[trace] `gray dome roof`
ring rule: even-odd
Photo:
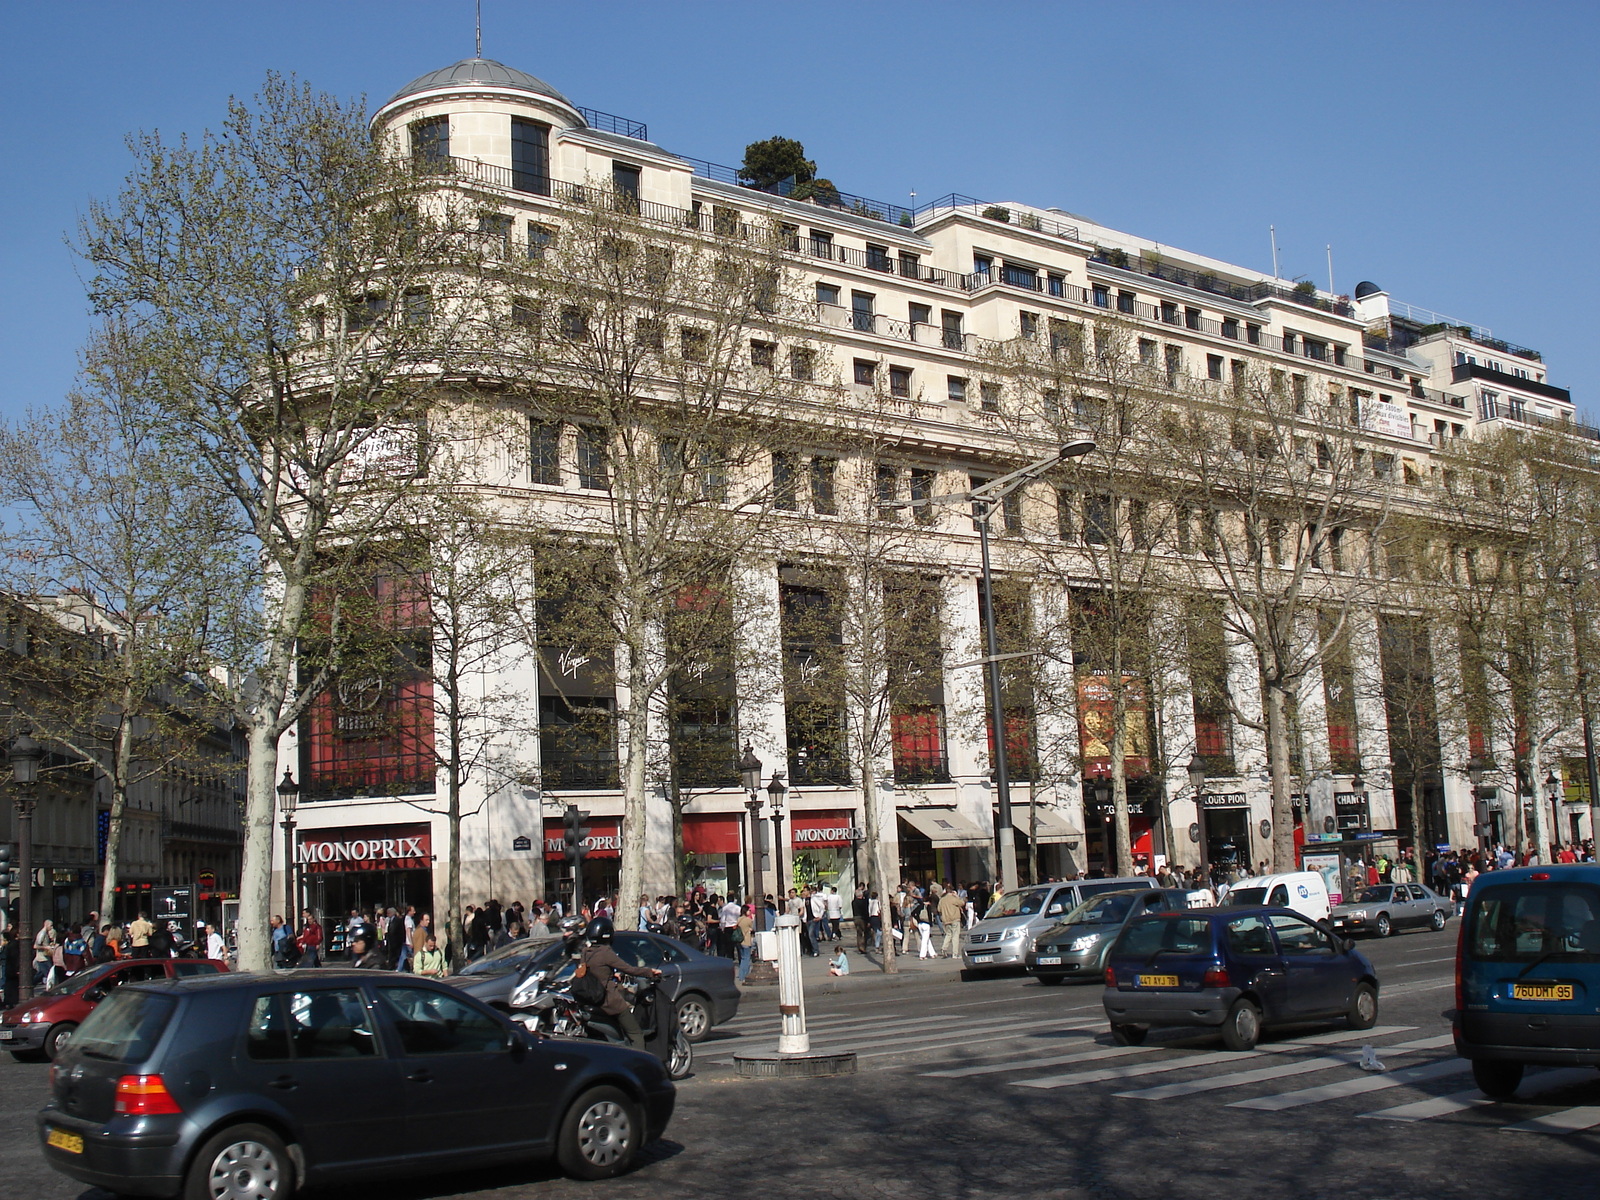
[[[476,83],[512,90],[524,91],[554,99],[570,106],[570,101],[548,84],[528,74],[508,67],[498,61],[479,58],[469,58],[416,78],[392,96],[385,106],[391,105],[410,96],[445,87],[468,85]]]

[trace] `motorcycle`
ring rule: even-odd
[[[628,1046],[629,1040],[612,1018],[580,1002],[571,993],[569,980],[556,985],[552,970],[535,971],[511,993],[512,1016],[531,1031],[553,1036],[593,1039]],[[622,985],[645,1037],[645,1050],[661,1060],[673,1081],[689,1076],[693,1063],[693,1047],[678,1025],[674,995],[669,995],[668,980],[629,979]],[[669,990],[675,994],[677,979],[673,979]]]

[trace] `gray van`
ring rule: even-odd
[[[986,972],[1008,968],[1022,968],[1037,936],[1058,924],[1063,916],[1088,897],[1107,891],[1157,887],[1156,879],[1146,876],[1088,879],[1026,886],[997,896],[981,920],[965,931],[961,940],[962,980],[970,980]]]

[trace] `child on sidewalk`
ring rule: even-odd
[[[830,961],[828,969],[830,976],[844,976],[849,974],[850,970],[847,956],[840,943],[836,943],[834,947],[834,956]]]

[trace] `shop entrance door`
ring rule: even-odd
[[[1214,869],[1235,870],[1245,875],[1250,874],[1251,852],[1248,808],[1207,809],[1204,813],[1204,833],[1208,864]]]

